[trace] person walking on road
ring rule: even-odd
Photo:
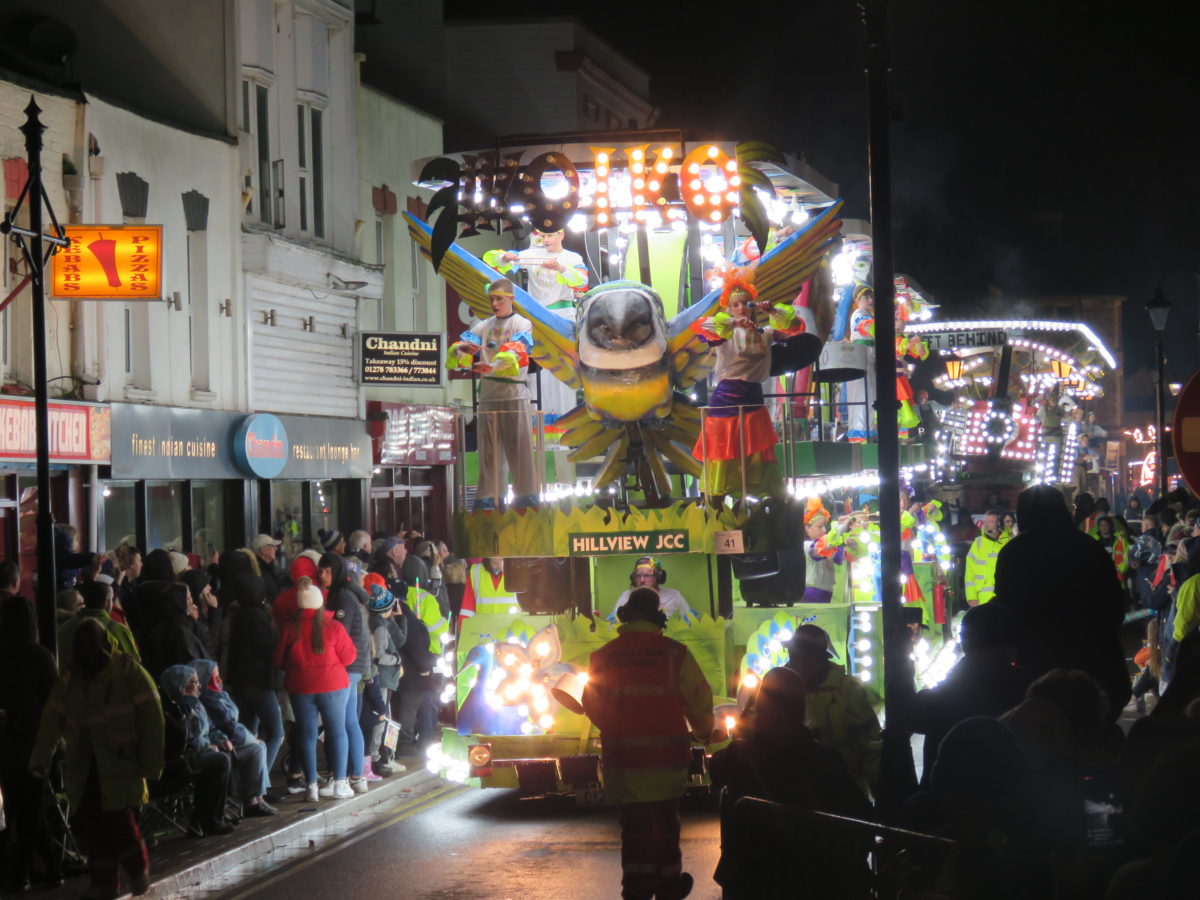
[[[666,622],[656,591],[639,587],[619,611],[619,636],[592,654],[581,706],[600,732],[604,786],[609,800],[618,806],[621,831],[622,897],[626,900],[680,900],[690,893],[694,879],[682,869],[678,804],[686,788],[693,739],[708,743],[714,726],[712,692],[699,665],[685,645],[662,635]]]

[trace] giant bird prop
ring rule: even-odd
[[[583,402],[556,422],[565,430],[559,443],[572,449],[568,457],[572,462],[604,456],[592,483],[598,489],[629,473],[637,478],[634,488],[642,490],[648,504],[655,505],[671,496],[665,461],[673,463],[679,470],[699,478],[702,464],[691,453],[699,433],[702,415],[685,393],[708,374],[713,364],[708,347],[691,326],[719,310],[720,289],[715,289],[667,322],[660,296],[651,288],[638,282],[618,281],[599,285],[582,296],[574,322],[550,311],[519,286],[515,286],[515,309],[532,322],[535,345],[530,356],[561,382],[583,393]],[[790,303],[816,271],[840,228],[840,202],[823,211],[756,261],[753,279],[761,303]],[[485,288],[502,275],[453,242],[440,260],[439,272],[480,319],[492,315]],[[404,212],[410,234],[430,261],[433,231],[426,222]]]

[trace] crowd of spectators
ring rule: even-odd
[[[397,758],[415,754],[437,737],[437,640],[429,624],[452,619],[445,570],[458,574],[447,547],[411,532],[401,535],[325,532],[291,561],[280,558],[281,542],[266,534],[205,560],[164,547],[145,552],[126,543],[105,554],[81,552],[75,530],[57,527],[57,659],[39,643],[33,603],[20,593],[20,569],[11,559],[0,562],[0,777],[8,828],[1,831],[4,892],[62,884],[66,829],[85,848],[92,881],[87,900],[118,897],[123,868],[128,891],[147,891],[149,860],[139,823],[147,804],[164,795],[179,798],[195,835],[228,835],[242,818],[272,816],[289,792],[305,802],[348,798],[406,767]]]

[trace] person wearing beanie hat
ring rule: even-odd
[[[299,755],[305,779],[307,803],[319,800],[316,761],[316,743],[319,720],[324,726],[326,756],[333,771],[332,797],[345,800],[355,794],[347,779],[347,737],[344,724],[350,684],[346,668],[354,662],[357,652],[350,636],[329,610],[325,610],[323,593],[310,578],[301,575],[294,590],[296,611],[284,623],[273,657],[274,666],[284,672],[284,687],[289,693],[296,719],[293,747]]]
[[[330,529],[320,534],[320,542],[323,550],[327,553],[343,554],[346,547],[346,541],[342,533],[336,529]]]
[[[707,744],[713,730],[712,691],[699,665],[685,645],[661,635],[667,618],[659,609],[659,597],[652,588],[637,588],[617,613],[623,623],[616,638],[592,652],[581,706],[601,733],[601,754],[607,797],[619,806],[623,897],[683,898],[693,885],[692,875],[683,872],[679,836],[679,799],[686,790],[693,737]]]
[[[317,566],[321,557],[316,550],[306,549],[297,555],[290,566],[289,573],[293,585],[298,584],[301,578],[307,578],[314,584],[318,581]],[[283,591],[276,597],[272,607],[272,613],[276,621],[282,625],[287,620],[294,614],[297,608],[295,586]]]
[[[335,553],[324,553],[318,563],[318,584],[327,589],[326,604],[348,633],[356,649],[356,660],[346,667],[349,680],[348,697],[343,725],[347,739],[347,772],[350,786],[358,793],[365,793],[369,785],[363,776],[363,734],[359,723],[362,703],[361,683],[370,678],[372,658],[367,606],[368,598],[362,588],[351,580],[343,557]],[[324,796],[332,796],[334,788],[331,784],[321,788]]]
[[[398,690],[403,671],[402,654],[407,635],[407,622],[400,609],[399,601],[388,589],[384,578],[376,573],[368,573],[364,578],[363,588],[369,593],[369,625],[372,635],[376,673],[373,683],[378,690],[379,709],[385,712],[390,708],[390,698]],[[392,750],[382,744],[383,724],[378,715],[364,707],[360,720],[364,738],[364,774],[370,781],[406,770],[402,764],[391,761]]]
[[[184,572],[188,571],[190,567],[187,555],[169,549],[168,554],[173,575],[175,578],[179,578]]]

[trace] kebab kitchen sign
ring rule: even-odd
[[[163,226],[145,226],[89,225],[85,226],[67,226],[65,230],[69,245],[53,256],[52,295],[61,298],[99,300],[160,300],[162,296],[161,280]]]

